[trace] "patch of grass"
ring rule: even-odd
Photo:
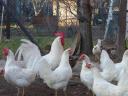
[[[14,52],[15,52],[20,45],[21,44],[20,39],[27,38],[25,37],[14,37],[8,41],[7,40],[5,41],[1,41],[0,44],[0,58],[2,58],[2,49],[6,47],[9,48]],[[35,37],[35,39],[41,48],[44,49],[47,45],[51,45],[52,41],[56,38],[54,37]],[[64,48],[66,48],[70,47],[72,43],[72,39],[70,38],[65,38],[65,44]]]

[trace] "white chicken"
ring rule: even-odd
[[[83,53],[80,57],[80,60],[83,60],[82,69],[81,68],[80,78],[83,84],[87,86],[88,88],[88,89],[92,90],[93,82],[93,73],[91,69],[92,66],[98,68],[93,62],[91,62],[88,56],[84,54]],[[100,75],[105,79],[109,81],[112,79],[110,78],[114,79],[110,76],[113,76],[113,72],[111,75],[111,70],[113,70],[109,68],[109,70],[104,69],[101,73],[100,71]]]
[[[80,73],[80,77],[81,81],[84,85],[88,87],[89,91],[90,90],[92,89],[93,81],[93,74],[90,68],[90,66],[87,66],[90,64],[90,60],[88,56],[84,54],[82,54],[79,58],[79,60],[82,60],[82,68]]]
[[[106,50],[102,50],[100,57],[100,64],[101,62],[100,67],[102,70],[106,68],[108,64],[109,65],[113,65],[114,63],[109,56],[109,55]]]
[[[23,56],[23,61],[27,64],[26,67],[31,67],[32,65],[28,63],[30,56],[32,59],[36,58],[34,57],[41,58],[41,54],[39,49],[35,44],[30,41],[25,39],[21,39],[22,43],[23,42],[19,47],[16,52],[15,56],[18,55],[17,61],[20,61],[22,56]]]
[[[49,63],[48,65],[47,62],[44,58],[41,58],[41,61],[40,59],[38,63],[39,67],[39,74],[40,78],[42,78],[47,85],[49,87],[53,89],[55,89],[55,96],[57,96],[57,90],[59,89],[63,89],[63,90],[65,94],[65,96],[66,96],[66,88],[69,81],[72,76],[72,71],[71,67],[69,63],[69,55],[72,54],[72,49],[70,48],[68,49],[63,52],[61,60],[59,66],[54,70],[55,71],[51,70]],[[42,63],[43,61],[43,65]]]
[[[63,44],[62,41],[63,43],[63,38],[61,37],[57,37],[53,42],[51,46],[51,49],[49,53],[42,57],[44,58],[45,58],[45,59],[48,63],[49,64],[50,64],[52,70],[53,70],[58,67],[61,60],[62,55],[64,50],[63,48]]]
[[[93,63],[95,62],[90,61],[90,59],[87,55],[83,54],[80,56],[80,60],[84,60],[83,61],[80,77],[81,77],[81,81],[90,89],[92,89],[93,81],[93,74],[91,68],[90,70],[90,66],[93,66],[97,68],[99,67],[95,64]],[[108,66],[106,65],[108,64],[104,65],[108,67],[104,68],[105,69],[100,72],[100,73],[103,78],[108,81],[112,81],[115,76],[116,78],[116,74],[117,75],[115,70],[113,70],[113,67],[115,67],[114,64],[110,64],[110,66]],[[107,54],[106,51],[103,51],[102,54],[104,53]],[[105,60],[107,60],[108,56],[107,58],[107,55]],[[105,61],[101,63],[107,62]]]
[[[122,74],[121,72],[125,67],[126,64],[128,64],[128,50],[126,50],[123,55],[122,61],[120,63],[116,63],[115,66],[116,71],[117,75],[116,79],[115,77],[114,80],[119,81]]]
[[[17,64],[16,60],[15,62],[15,57],[13,53],[10,49],[6,48],[4,48],[3,51],[3,55],[7,57],[7,62],[6,60],[5,68],[4,77],[7,82],[13,84],[11,85],[16,85],[14,86],[18,87],[18,91],[17,95],[19,95],[19,89],[20,87],[23,88],[23,91],[22,96],[24,96],[24,86],[25,87],[29,86],[35,79],[36,75],[36,72],[34,71],[34,67],[37,61],[37,59],[32,60],[32,58],[29,59],[28,63],[32,63],[33,67],[32,65],[31,68],[23,68]]]
[[[24,61],[27,62],[28,62],[29,57],[32,56],[34,57],[32,58],[38,57],[39,59],[41,58],[45,58],[45,59],[48,63],[49,64],[50,64],[52,70],[53,70],[57,67],[60,62],[62,54],[64,50],[63,49],[63,43],[64,41],[62,40],[63,38],[59,36],[60,37],[55,38],[55,39],[52,44],[51,47],[51,49],[49,53],[43,56],[42,57],[40,51],[37,46],[28,40],[24,39],[20,40],[23,42],[19,48],[17,52],[18,54],[18,52],[22,54],[24,58]],[[28,65],[26,66],[30,66],[32,65]]]
[[[117,78],[117,74],[114,63],[110,58],[107,52],[108,51],[102,50],[101,56],[100,59],[100,67],[102,70],[102,72],[100,72],[103,78],[108,81],[112,81],[116,76]]]
[[[121,84],[116,85],[112,84],[109,82],[105,80],[104,80],[99,71],[97,68],[92,68],[94,79],[93,87],[93,91],[96,95],[97,96],[127,96],[128,95],[128,91],[126,87],[124,87],[128,85],[127,78],[128,80],[128,72],[124,72],[124,75],[122,76],[120,81],[124,81],[119,83]]]
[[[128,64],[128,57],[127,53],[128,55],[128,50],[125,51],[121,62],[120,63],[116,63],[116,64],[112,61],[108,54],[105,50],[102,50],[100,61],[101,62],[100,66],[103,72],[102,75],[103,73],[102,77],[103,75],[105,80],[106,79],[108,81],[113,81],[111,80],[119,81],[121,73],[121,71],[125,68],[124,65],[124,64]]]
[[[101,52],[101,45],[102,47],[101,43],[101,39],[98,39],[97,44],[93,47],[92,52],[95,57],[96,60],[99,61]]]

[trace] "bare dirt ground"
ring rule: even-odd
[[[41,80],[37,80],[37,81],[32,84],[32,85],[26,88],[25,89],[25,96],[54,96],[54,90],[47,87],[47,85],[43,84],[43,81]],[[82,84],[78,83],[70,82],[67,89],[68,96],[92,96],[92,93]],[[0,96],[16,96],[17,94],[17,89],[13,86],[7,83],[4,79],[5,78],[0,78]],[[64,96],[63,91],[61,90],[58,91],[58,96]],[[22,92],[22,89],[21,90]]]

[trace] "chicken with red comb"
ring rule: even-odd
[[[19,93],[20,89],[18,88],[23,88],[22,95],[23,96],[24,96],[24,87],[26,87],[30,85],[31,83],[35,81],[36,75],[35,65],[38,59],[36,56],[35,59],[34,59],[30,57],[29,61],[27,62],[33,65],[30,67],[26,67],[24,68],[19,65],[17,61],[16,59],[15,61],[15,56],[13,52],[9,49],[8,48],[4,48],[3,51],[3,53],[6,57],[6,61],[4,69],[0,69],[0,74],[3,74],[4,72],[4,79],[9,83],[17,87],[18,90],[17,95],[18,96],[19,96]]]
[[[28,61],[31,55],[32,57],[33,58],[38,57],[39,59],[41,58],[45,58],[45,59],[51,67],[52,70],[56,70],[54,69],[59,65],[61,58],[62,54],[64,50],[63,46],[61,42],[62,40],[61,41],[61,36],[57,36],[53,41],[51,45],[51,49],[50,49],[49,53],[43,56],[41,56],[40,50],[38,48],[38,46],[37,46],[33,43],[30,41],[26,39],[23,39],[21,40],[22,42],[21,46],[19,47],[17,52],[15,53],[21,53],[24,58],[24,61],[27,62],[28,62]],[[28,65],[26,66],[32,66],[30,65],[32,64]],[[64,36],[63,34],[62,38]]]
[[[80,78],[82,83],[90,90],[92,90],[93,82],[93,74],[91,70],[92,66],[92,62],[91,62],[89,57],[85,54],[82,53],[79,58],[79,60],[83,61],[82,62],[82,66],[80,74]]]

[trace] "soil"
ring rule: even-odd
[[[26,88],[25,89],[25,96],[54,96],[55,91],[54,90],[47,87],[48,86],[44,84],[42,80],[39,79],[37,80],[30,86]],[[66,96],[93,96],[91,92],[91,91],[88,90],[79,80],[79,78],[75,79],[77,78],[73,78],[72,81],[69,82],[67,90],[67,94],[69,94]],[[17,96],[17,88],[7,83],[4,79],[4,78],[1,77],[0,80],[0,96]],[[58,96],[64,96],[64,94],[62,90],[58,90]],[[23,89],[20,89],[20,93],[22,90]],[[22,94],[19,95],[22,96]]]

